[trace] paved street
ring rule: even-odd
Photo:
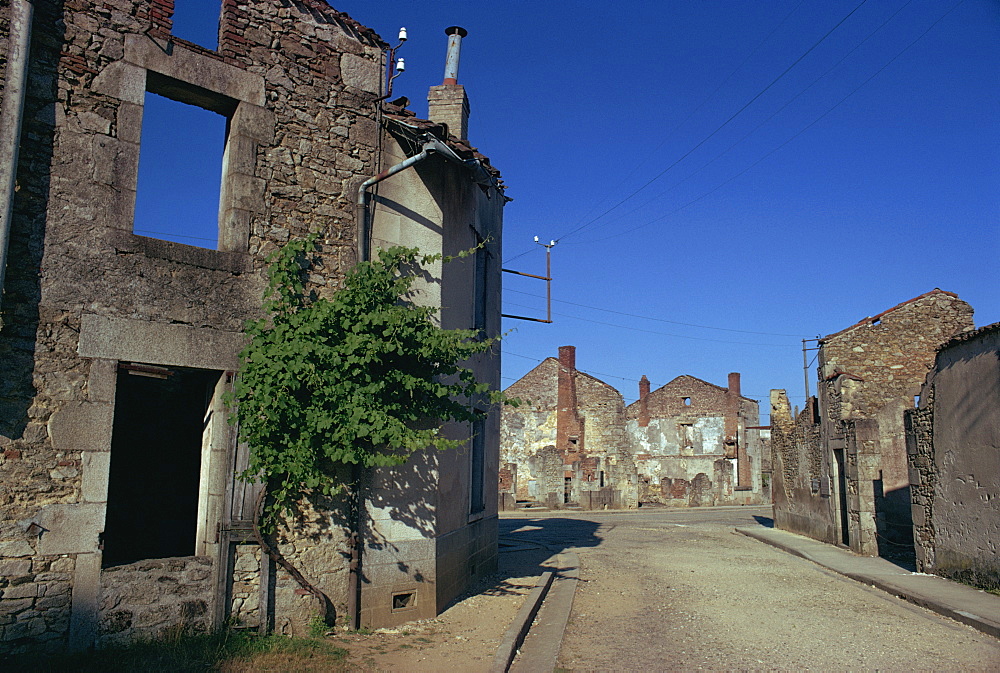
[[[722,670],[747,669],[846,670],[1000,670],[1000,641],[733,531],[734,527],[770,523],[770,508],[705,508],[689,510],[658,510],[633,513],[553,513],[533,518],[504,518],[500,523],[504,539],[547,544],[555,551],[570,549],[580,555],[580,582],[559,658],[560,667],[570,670]]]

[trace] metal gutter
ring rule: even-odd
[[[3,292],[11,225],[19,152],[19,145],[22,123],[34,6],[32,0],[12,0],[11,7],[6,77],[2,106],[0,110],[0,310],[2,310]],[[0,330],[4,327],[0,316]]]
[[[357,231],[358,261],[369,261],[371,254],[371,222],[369,210],[369,188],[398,173],[424,160],[433,153],[437,153],[447,160],[456,163],[473,172],[475,181],[479,184],[500,189],[493,176],[489,174],[477,159],[464,160],[453,149],[433,135],[425,133],[421,152],[397,164],[386,169],[362,183],[358,190],[357,205]],[[398,121],[401,125],[411,129],[416,128]]]

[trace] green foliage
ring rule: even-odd
[[[322,616],[316,615],[310,620],[308,627],[308,632],[310,637],[317,638],[323,637],[325,635],[329,628],[326,622]]]
[[[463,444],[440,435],[442,421],[470,422],[485,415],[484,406],[505,400],[502,394],[475,380],[473,372],[458,363],[493,347],[496,339],[481,339],[475,330],[443,330],[433,323],[435,308],[415,305],[410,299],[414,281],[422,266],[444,258],[420,255],[417,249],[396,247],[379,252],[379,260],[359,263],[345,278],[344,287],[327,299],[306,291],[305,276],[316,240],[314,236],[290,242],[267,258],[269,282],[263,301],[267,318],[247,323],[248,344],[241,355],[243,363],[230,402],[235,401],[241,435],[251,448],[251,461],[242,479],[265,480],[271,497],[262,518],[262,528],[272,531],[283,513],[292,514],[295,502],[307,492],[333,496],[344,486],[335,476],[344,465],[384,466],[404,463],[413,452],[424,448],[451,449]]]

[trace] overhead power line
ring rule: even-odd
[[[743,142],[784,110],[821,80],[828,75],[890,22],[904,9],[911,4],[913,0],[908,0],[884,21],[835,63],[779,108],[732,144],[700,167],[685,177],[619,217],[625,217],[632,214],[668,193],[704,170]],[[577,244],[584,244],[605,239],[601,238],[575,242]],[[608,226],[608,222],[601,226]]]
[[[800,0],[784,18],[776,24],[754,48],[749,51],[744,59],[682,120],[672,128],[648,155],[653,158],[658,155],[658,151],[673,137],[675,133],[696,115],[746,64],[788,19],[795,13],[805,0]],[[638,173],[640,169],[649,163],[649,158],[638,163],[620,183],[616,189],[622,187]],[[590,208],[587,212],[577,223],[581,222],[602,204],[606,198]]]
[[[776,344],[733,341],[683,335],[645,329],[574,316],[574,315],[553,312],[554,315],[601,325],[645,333],[684,339],[720,343],[739,344],[756,346],[777,347],[793,347],[798,348],[799,344]],[[508,303],[509,305],[516,306],[520,308],[534,308],[529,306],[515,303]]]
[[[690,149],[648,181],[600,214],[554,240],[559,241],[584,229],[604,217],[641,192],[689,156],[714,136],[761,97],[798,64],[804,59],[864,5],[868,0],[863,0],[840,20],[782,72],[727,119]],[[507,263],[527,254],[527,251],[505,261]]]
[[[655,317],[629,313],[563,300],[553,299],[552,301],[584,308],[630,317],[684,326],[707,329],[731,332],[772,336],[785,336],[798,338],[802,338],[801,334],[774,333],[743,330],[696,324],[669,320]],[[512,292],[537,298],[544,299],[545,297],[526,292],[510,289],[504,291],[507,292]]]
[[[599,242],[630,233],[663,220],[689,207],[714,193],[729,183],[745,174],[769,157],[786,146],[814,126],[885,70],[928,33],[941,21],[961,5],[966,0],[961,0],[946,11],[924,31],[874,73],[843,97],[836,103],[807,125],[776,147],[769,151],[745,168],[724,181],[712,189],[687,202],[679,207],[643,224],[600,238],[590,240],[591,243]]]

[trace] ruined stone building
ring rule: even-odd
[[[997,504],[1000,499],[1000,322],[977,330],[960,334],[939,348],[932,368],[921,391],[919,408],[906,411],[906,435],[910,472],[913,527],[917,566],[920,571],[937,573],[989,588],[1000,589],[1000,508]]]
[[[0,167],[16,179],[3,286],[0,338],[0,654],[36,646],[82,648],[160,633],[167,626],[204,630],[227,622],[298,633],[316,612],[316,602],[262,554],[250,535],[254,490],[234,478],[248,459],[222,399],[238,368],[245,320],[260,316],[264,255],[288,239],[319,231],[321,247],[309,281],[319,293],[335,291],[347,270],[373,246],[400,242],[447,254],[480,246],[475,255],[431,273],[420,300],[441,307],[441,325],[499,331],[499,256],[504,195],[495,170],[465,141],[469,102],[454,76],[432,91],[429,120],[418,120],[402,103],[382,105],[386,44],[377,34],[319,0],[223,0],[216,50],[172,36],[173,0],[12,0],[0,6],[0,75],[5,83],[1,130],[13,128],[16,163]],[[432,616],[473,581],[496,568],[497,494],[491,486],[497,480],[499,411],[477,427],[448,427],[449,437],[469,439],[466,451],[418,454],[411,465],[371,472],[365,480],[358,582],[349,582],[351,548],[339,502],[314,504],[307,524],[283,534],[280,551],[342,609],[355,585],[360,622],[377,627]],[[144,105],[154,94],[225,117],[216,247],[198,247],[138,234],[134,216]],[[493,353],[471,363],[482,381],[499,384],[499,356]],[[409,156],[416,165],[377,183],[369,179]],[[22,115],[12,100],[25,91]]]
[[[758,402],[740,395],[740,374],[730,373],[727,389],[688,375],[679,376],[651,393],[648,378],[643,376],[639,385],[639,398],[626,409],[626,434],[639,476],[641,502],[686,506],[733,504],[758,504],[762,502],[761,449]]]
[[[771,391],[771,426],[774,515],[776,526],[832,543],[847,545],[857,553],[868,555],[911,549],[910,483],[903,425],[904,411],[912,408],[940,344],[972,328],[972,308],[953,293],[935,289],[819,340],[817,396],[809,399],[801,413],[793,417],[785,391]]]
[[[507,394],[523,401],[519,407],[505,407],[501,413],[501,461],[500,490],[504,508],[513,508],[515,500],[529,500],[551,508],[578,507],[585,509],[634,508],[638,506],[636,473],[625,435],[625,405],[621,394],[611,386],[576,369],[575,346],[561,346],[558,359],[549,357],[505,390]]]

